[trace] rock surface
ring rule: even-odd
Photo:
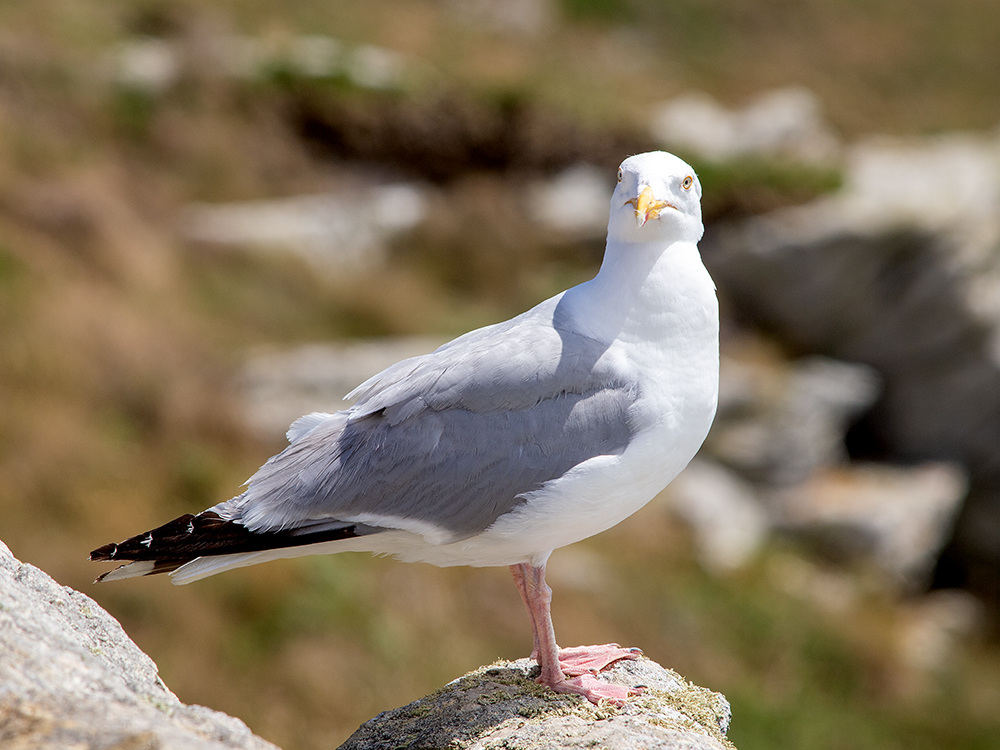
[[[538,750],[542,748],[603,748],[607,750],[634,750],[649,748],[696,750],[722,750],[733,747],[725,737],[730,718],[729,704],[723,696],[686,682],[678,675],[645,658],[635,661],[621,662],[600,675],[612,683],[647,686],[643,693],[620,708],[591,705],[578,696],[558,695],[533,683],[536,664],[528,659],[498,663],[475,671],[406,706],[383,713],[363,725],[339,750],[365,750],[453,748],[463,750],[516,747],[520,750]]]
[[[242,721],[201,706],[185,705],[164,686],[153,661],[130,640],[116,620],[87,596],[57,583],[38,568],[19,562],[0,541],[0,746],[12,749],[38,749],[95,748],[123,750],[157,749],[216,750],[239,748],[250,750],[275,750],[275,746],[253,735]]]

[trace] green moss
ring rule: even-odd
[[[632,700],[638,705],[647,707],[652,713],[664,705],[673,708],[688,718],[689,725],[683,728],[711,736],[728,747],[733,746],[719,726],[720,710],[720,696],[712,691],[689,682],[672,670],[668,670],[673,674],[684,687],[676,691],[664,691],[648,689]],[[659,723],[665,726],[671,726],[670,722],[650,718],[651,723]]]
[[[135,141],[141,141],[148,138],[152,124],[159,108],[159,101],[155,94],[138,88],[127,86],[121,86],[114,91],[111,100],[110,109],[115,122],[123,136]]]
[[[432,713],[433,708],[430,702],[424,701],[420,701],[415,704],[403,714],[403,717],[407,719],[418,719],[423,718]]]
[[[789,160],[748,156],[724,161],[705,161],[692,156],[690,160],[697,172],[703,188],[703,213],[706,221],[728,216],[758,214],[788,206],[804,203],[839,189],[843,182],[843,172],[834,166],[813,165]]]
[[[11,284],[20,279],[26,270],[23,262],[6,247],[0,246],[0,284],[6,285]]]
[[[633,21],[635,17],[635,13],[630,3],[625,0],[562,0],[561,5],[566,17],[575,21],[596,21],[621,23]]]
[[[176,706],[158,696],[150,694],[144,694],[140,696],[146,702],[162,713],[170,715]]]

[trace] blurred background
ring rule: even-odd
[[[228,498],[283,441],[284,428],[302,412],[336,409],[349,388],[400,357],[422,353],[458,333],[508,317],[596,273],[616,165],[630,153],[665,147],[692,161],[705,185],[703,257],[718,282],[723,311],[723,379],[719,419],[697,462],[647,508],[612,531],[552,555],[555,624],[563,645],[619,641],[729,697],[734,710],[731,738],[740,749],[1000,748],[1000,199],[1000,8],[994,0],[670,0],[424,0],[342,1],[37,0],[0,5],[0,532],[16,556],[97,599],[156,662],[165,681],[182,700],[226,711],[287,750],[335,747],[377,712],[404,704],[486,662],[528,654],[530,626],[506,569],[441,569],[352,555],[270,563],[179,588],[158,577],[95,587],[88,551]]]

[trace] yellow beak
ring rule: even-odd
[[[651,187],[645,186],[638,197],[628,200],[625,205],[631,205],[635,206],[636,220],[641,227],[649,220],[658,218],[661,210],[665,208],[672,208],[677,209],[674,205],[666,201],[655,199]]]

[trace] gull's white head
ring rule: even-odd
[[[609,239],[631,242],[674,241],[698,242],[703,234],[700,202],[703,189],[692,167],[679,158],[667,152],[656,151],[631,156],[622,163],[618,172],[618,183],[612,198],[608,234]]]

